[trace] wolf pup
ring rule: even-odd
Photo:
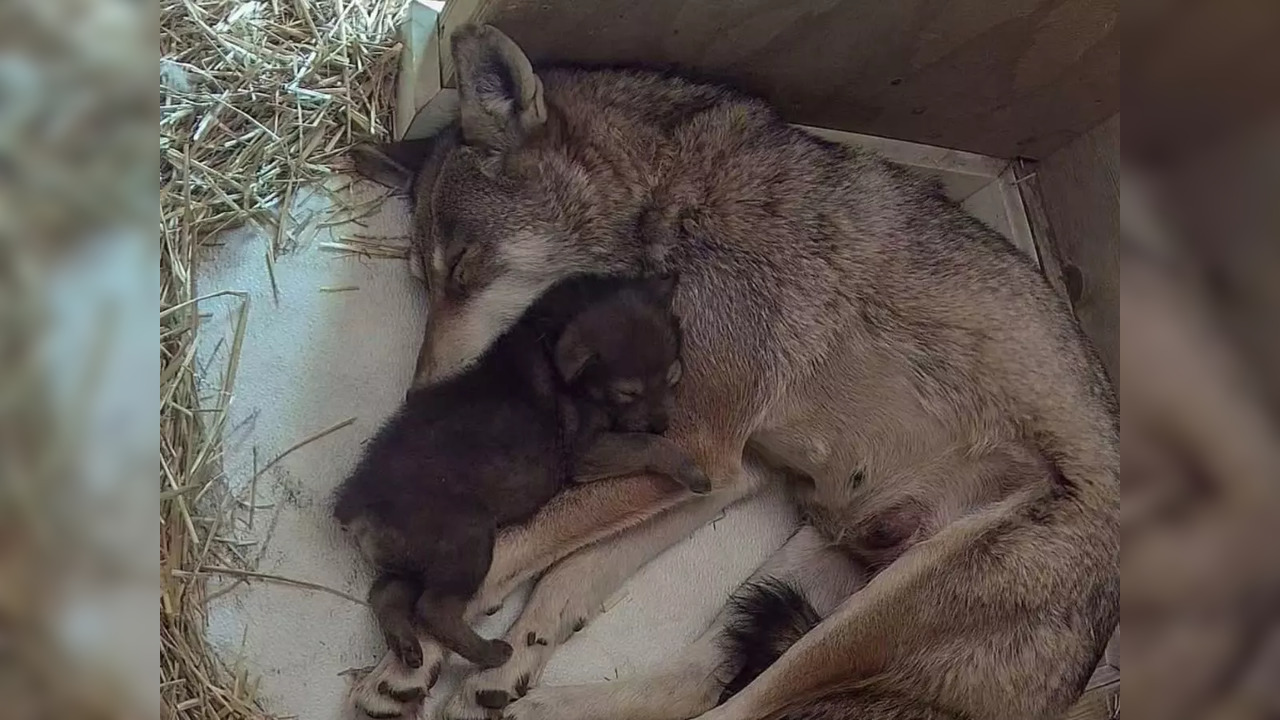
[[[666,430],[673,389],[682,376],[679,323],[670,308],[675,279],[666,277],[637,280],[583,276],[559,283],[546,294],[468,370],[447,381],[410,393],[398,413],[374,437],[354,473],[337,491],[334,514],[358,539],[361,549],[381,573],[370,591],[370,602],[389,645],[408,666],[421,666],[422,656],[414,620],[438,640],[472,662],[487,667],[502,665],[512,653],[507,642],[482,640],[463,619],[463,610],[489,570],[497,528],[529,518],[571,479],[582,482],[649,471],[670,476],[698,493],[709,489],[708,478],[679,447],[659,434]]]

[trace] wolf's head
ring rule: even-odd
[[[459,110],[457,123],[432,138],[358,147],[354,152],[358,170],[378,181],[412,191],[414,202],[414,244],[422,256],[432,309],[414,385],[451,375],[468,364],[540,294],[554,282],[574,272],[626,273],[637,270],[634,207],[642,189],[610,170],[613,161],[600,155],[545,98],[543,83],[522,51],[506,36],[490,26],[464,26],[453,35],[452,49],[458,76]],[[618,143],[634,142],[633,138],[619,138]]]

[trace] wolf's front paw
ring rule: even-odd
[[[708,492],[712,489],[711,481],[704,471],[691,461],[684,464],[679,470],[675,479],[692,492],[696,494],[704,494]]]
[[[356,709],[366,717],[377,718],[412,717],[418,706],[438,678],[444,659],[444,651],[438,644],[431,642],[420,643],[414,640],[419,653],[419,667],[409,667],[401,661],[394,650],[385,654],[377,666],[351,689],[351,699]]]

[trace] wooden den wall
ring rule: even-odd
[[[597,64],[637,63],[678,68],[732,82],[773,102],[791,122],[911,141],[1005,158],[1043,158],[1116,113],[1119,108],[1119,0],[541,0],[450,0],[444,9],[440,31],[445,44],[453,28],[465,22],[488,21],[513,37],[535,62],[552,60]],[[441,72],[447,86],[452,83],[448,47],[443,48]]]

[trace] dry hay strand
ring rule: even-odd
[[[294,194],[345,167],[345,151],[362,137],[388,136],[399,47],[395,32],[403,11],[404,0],[163,0],[161,7],[161,418],[161,717],[195,720],[244,720],[270,717],[255,704],[255,684],[243,668],[224,665],[210,652],[205,635],[206,578],[211,575],[299,583],[255,572],[234,547],[217,539],[228,522],[228,504],[212,501],[221,482],[219,441],[225,424],[249,310],[247,296],[226,290],[198,298],[193,274],[201,245],[219,232],[249,222],[277,224],[269,260],[290,241],[286,211]],[[237,324],[214,407],[201,407],[195,358],[200,304],[216,297],[240,303]]]
[[[352,143],[362,137],[388,135],[393,107],[394,76],[400,49],[394,34],[405,2],[397,0],[166,0],[161,6],[161,194],[165,227],[180,226],[200,238],[251,220],[267,221],[301,186],[329,177]]]

